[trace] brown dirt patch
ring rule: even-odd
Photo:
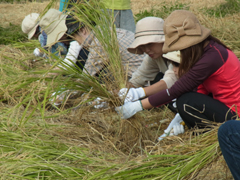
[[[50,2],[45,2],[41,3],[37,2],[31,2],[33,3],[17,4],[0,4],[0,25],[4,27],[6,27],[11,23],[16,25],[20,25],[25,16],[31,13],[41,13],[47,5]]]

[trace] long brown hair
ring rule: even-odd
[[[204,46],[206,42],[212,40],[230,50],[231,50],[230,48],[225,45],[218,39],[210,35],[210,36],[203,41],[197,44],[182,50],[180,50],[181,54],[181,62],[179,68],[178,76],[180,77],[182,76],[192,68],[198,60],[202,57],[204,50]]]

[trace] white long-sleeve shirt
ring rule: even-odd
[[[164,76],[162,80],[164,80],[168,88],[170,88],[177,80],[177,78],[175,74],[174,75],[173,67],[171,63],[167,66],[162,57],[155,59],[153,59],[147,55],[144,58],[142,63],[138,68],[132,75],[132,77],[129,81],[136,87],[140,87],[144,86],[150,81],[154,80],[154,79],[159,72],[165,73],[164,74]]]
[[[61,63],[60,65],[59,63],[59,67],[61,67],[65,69],[64,67],[68,65],[74,67],[77,61],[78,56],[82,48],[81,44],[80,46],[79,43],[76,41],[72,41],[71,43],[70,41],[70,46],[69,46],[67,55],[66,56]]]

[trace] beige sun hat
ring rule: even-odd
[[[28,14],[27,17],[26,15],[22,22],[21,26],[23,33],[28,34],[28,39],[31,39],[35,33],[37,28],[39,24],[39,14],[37,13],[30,13],[32,14]]]
[[[166,40],[165,39],[163,28],[164,21],[162,18],[154,17],[145,17],[137,22],[136,27],[135,35],[135,39],[134,41],[127,50],[131,53],[137,54],[141,54],[145,53],[141,51],[138,47],[138,46],[150,43],[162,43]]]
[[[180,64],[181,57],[180,52],[181,51],[171,51],[173,52],[169,52],[167,53],[162,55],[163,57],[167,59],[175,62]]]
[[[165,42],[163,48],[163,53],[166,53],[172,51],[181,50],[197,44],[201,42],[207,38],[211,33],[211,30],[201,25],[197,18],[196,17],[192,12],[184,10],[175,10],[167,17],[164,23]]]
[[[53,45],[54,44],[64,35],[67,30],[67,28],[66,23],[65,25],[67,15],[56,9],[49,9],[46,14],[42,17],[39,23],[40,26],[44,31],[47,35],[47,46]]]

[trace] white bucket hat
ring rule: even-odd
[[[35,33],[37,28],[39,24],[39,14],[37,13],[32,13],[28,15],[23,19],[21,27],[23,32],[24,33],[28,34],[28,39],[31,39]]]
[[[49,9],[46,14],[42,17],[39,23],[40,26],[44,31],[47,35],[47,46],[49,46],[55,43],[66,33],[67,29],[66,23],[65,25],[67,15],[62,13],[61,11],[54,9]]]
[[[180,64],[181,57],[180,52],[181,51],[171,51],[173,52],[169,52],[167,53],[162,55],[163,57],[167,59]]]
[[[164,20],[162,18],[154,17],[145,17],[137,22],[136,27],[135,35],[135,39],[128,49],[128,51],[131,53],[137,54],[141,54],[145,53],[143,52],[139,49],[138,50],[138,46],[150,43],[164,43],[165,39],[165,37],[163,29]]]

